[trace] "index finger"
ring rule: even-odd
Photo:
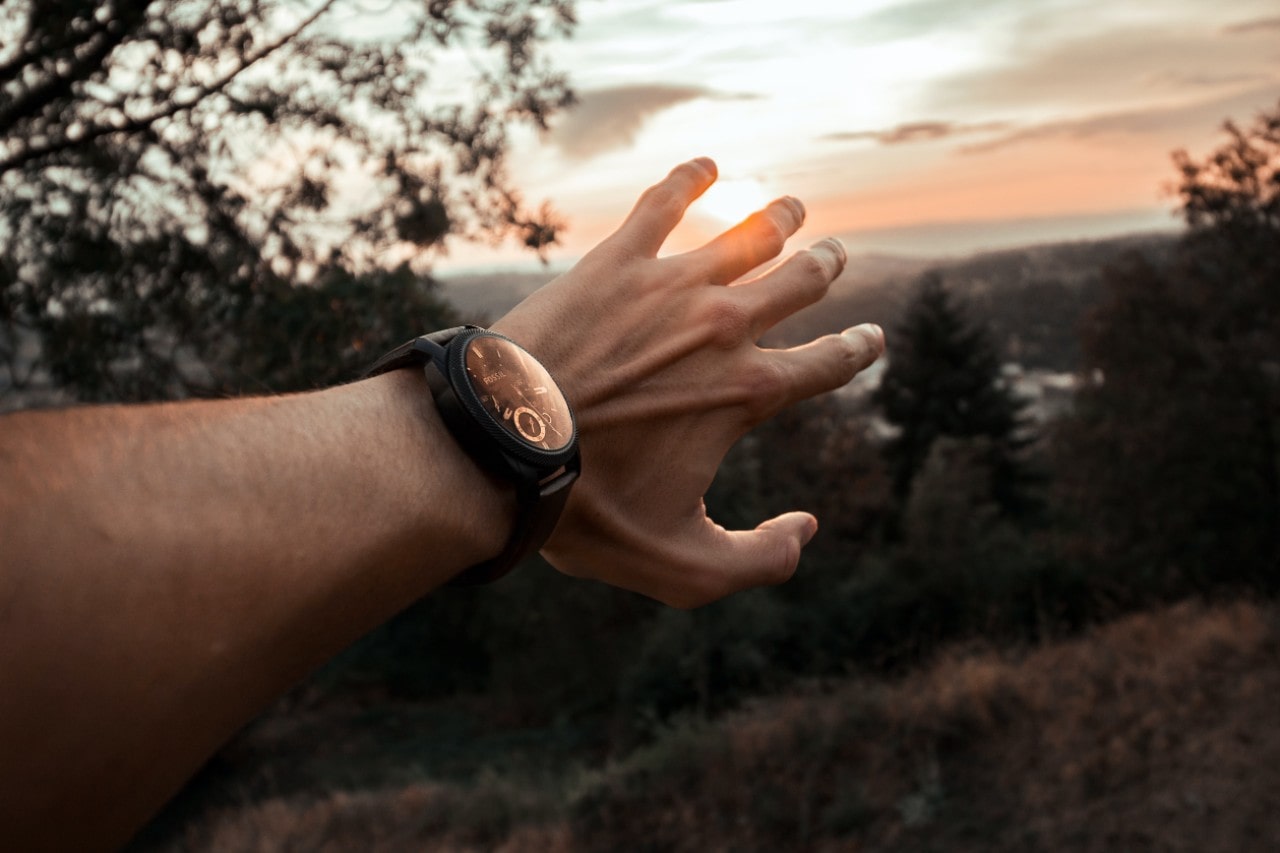
[[[671,171],[667,177],[644,192],[624,222],[611,239],[623,242],[630,251],[650,257],[655,257],[668,236],[681,220],[688,207],[710,187],[717,177],[717,165],[709,158],[702,157],[683,163]]]

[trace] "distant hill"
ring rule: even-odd
[[[802,311],[778,326],[767,340],[772,346],[791,345],[862,322],[879,322],[892,335],[913,292],[914,282],[927,270],[937,270],[948,287],[965,299],[975,320],[990,325],[1006,359],[1028,367],[1065,371],[1075,370],[1079,357],[1078,335],[1081,319],[1100,296],[1101,270],[1131,252],[1140,252],[1158,262],[1169,257],[1177,238],[1167,235],[1134,235],[1105,240],[1047,244],[957,258],[905,259],[853,256],[823,302]]]
[[[560,271],[555,269],[544,270],[454,274],[440,277],[441,294],[461,312],[467,321],[484,324],[497,319],[534,291],[554,278]]]
[[[1078,335],[1080,319],[1100,295],[1100,269],[1130,252],[1142,252],[1158,262],[1168,257],[1177,238],[1164,233],[1023,247],[959,257],[921,258],[882,254],[854,255],[824,301],[797,314],[774,329],[764,341],[771,346],[791,345],[862,322],[878,322],[892,333],[911,294],[914,281],[927,270],[938,269],[947,285],[966,299],[976,320],[990,325],[1007,358],[1029,368],[1073,371],[1078,361]],[[453,275],[441,279],[442,293],[470,319],[483,322],[496,319],[536,289],[551,280],[559,271],[543,271]]]

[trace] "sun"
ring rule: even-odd
[[[759,180],[752,178],[732,178],[718,180],[707,191],[690,209],[727,225],[737,223],[752,213],[764,207],[771,199],[766,189]]]

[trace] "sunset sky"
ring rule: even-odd
[[[853,251],[948,254],[1021,243],[1173,227],[1169,151],[1184,146],[1196,155],[1210,149],[1223,118],[1246,119],[1280,99],[1280,5],[1274,0],[704,0],[695,2],[582,0],[578,32],[550,49],[559,67],[568,72],[582,102],[546,135],[521,134],[510,162],[517,183],[532,201],[551,200],[571,226],[551,259],[564,262],[580,255],[616,225],[641,190],[683,159],[704,154],[716,158],[727,193],[707,199],[682,227],[671,249],[697,244],[761,201],[786,192],[805,200],[811,215],[795,246],[831,233],[841,235]],[[529,261],[515,250],[456,245],[441,270]]]

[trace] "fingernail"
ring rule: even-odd
[[[718,177],[718,169],[714,161],[708,157],[699,157],[694,159],[690,162],[704,170],[709,176],[713,180]]]
[[[813,244],[811,248],[816,249],[824,247],[830,248],[838,257],[842,266],[846,263],[848,258],[846,249],[838,238],[830,237]]]
[[[819,525],[816,517],[810,516],[806,527],[801,536],[801,546],[803,547],[809,543],[817,533]]]
[[[798,199],[792,196],[784,196],[781,200],[789,205],[795,214],[800,223],[804,222],[806,215],[806,211],[802,202]]]
[[[884,352],[885,338],[883,330],[879,325],[872,323],[865,323],[843,331],[843,336],[856,342],[859,337],[871,346],[877,354]]]

